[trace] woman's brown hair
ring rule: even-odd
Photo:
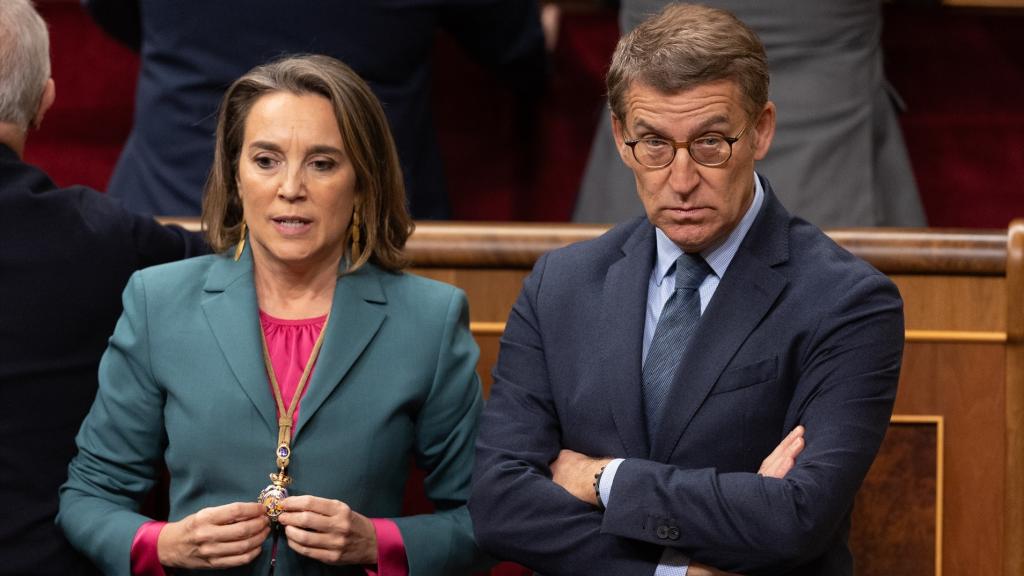
[[[267,94],[284,91],[298,95],[317,94],[327,98],[332,104],[345,147],[356,173],[356,208],[359,212],[360,234],[365,244],[359,255],[349,254],[350,261],[347,272],[353,272],[369,261],[389,271],[399,271],[409,263],[402,248],[415,227],[406,207],[405,191],[396,148],[381,105],[366,83],[349,67],[336,59],[321,55],[299,55],[287,57],[254,68],[231,85],[222,100],[217,126],[214,162],[204,190],[202,223],[210,245],[216,252],[223,252],[238,243],[242,232],[243,210],[237,187],[237,174],[246,120],[255,102]]]

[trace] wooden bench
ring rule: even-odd
[[[856,502],[851,539],[858,575],[1003,574],[1007,576],[1024,574],[1024,223],[1021,219],[1007,230],[983,231],[867,229],[830,231],[836,241],[889,275],[899,287],[905,302],[907,340],[898,398],[890,432]],[[421,223],[408,245],[417,273],[458,285],[467,292],[471,305],[471,328],[481,348],[480,376],[488,389],[504,323],[525,276],[539,255],[553,248],[599,235],[605,227],[553,224]]]
[[[890,431],[856,501],[851,538],[858,575],[1024,574],[1024,220],[1017,220],[1006,230],[993,231],[868,229],[830,231],[834,240],[889,275],[899,287],[905,302],[906,345],[898,397]],[[540,254],[564,244],[595,237],[607,229],[601,225],[423,222],[407,244],[415,272],[462,287],[468,295],[471,308],[471,328],[482,350],[478,371],[487,392],[503,326],[524,278]],[[516,574],[505,566],[501,574]]]

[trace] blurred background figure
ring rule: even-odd
[[[107,189],[133,209],[159,215],[199,215],[202,190],[213,155],[213,137],[217,103],[229,84],[255,65],[286,53],[324,53],[345,61],[370,84],[383,105],[397,142],[412,215],[416,218],[447,218],[450,210],[431,109],[432,50],[438,29],[448,31],[466,51],[517,90],[538,91],[544,82],[544,43],[536,0],[423,1],[419,0],[390,0],[375,2],[328,2],[309,0],[281,3],[273,0],[185,1],[144,0],[82,0],[96,21],[114,37],[140,50],[141,63],[136,93],[134,124]]]
[[[93,568],[72,550],[53,521],[57,510],[57,489],[67,476],[67,466],[75,452],[74,437],[96,392],[99,360],[121,310],[120,294],[131,273],[140,268],[209,251],[199,237],[129,212],[116,202],[85,186],[58,187],[44,172],[22,160],[29,131],[38,128],[57,95],[50,73],[49,42],[46,25],[27,0],[0,1],[0,279],[0,388],[5,414],[0,421],[0,433],[8,448],[0,451],[0,488],[5,507],[0,528],[0,574],[43,575],[89,574]]]
[[[876,0],[787,0],[783,2],[761,2],[757,0],[706,0],[701,3],[731,11],[758,33],[767,50],[771,79],[769,98],[778,106],[778,127],[771,152],[758,166],[758,172],[771,180],[787,210],[821,227],[866,226],[924,226],[926,222],[897,118],[898,97],[884,76],[881,46],[881,3]],[[612,138],[608,112],[604,112],[600,120],[574,214],[574,220],[588,222],[618,222],[643,213],[636,196],[633,175],[620,160]],[[668,3],[663,0],[622,0],[620,8],[620,27],[623,34]]]

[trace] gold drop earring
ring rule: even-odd
[[[235,250],[234,257],[234,261],[238,261],[243,253],[245,247],[246,239],[247,228],[244,218],[241,223],[241,230],[240,237]]]
[[[360,218],[358,202],[353,209],[352,220],[350,224],[351,250],[351,261],[354,262],[359,258],[361,251],[360,242],[361,238],[360,227]]]

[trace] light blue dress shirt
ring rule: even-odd
[[[675,276],[667,273],[683,251],[660,230],[656,228],[657,259],[649,280],[642,353],[645,361],[663,307],[675,289]],[[702,252],[702,256],[714,272],[706,277],[699,288],[701,314],[705,310],[761,207],[764,199],[764,191],[759,179],[755,173],[754,181],[755,191],[753,201],[737,227],[719,244]],[[674,548],[665,547],[654,576],[686,576],[689,559],[680,551]],[[625,460],[620,458],[611,461],[605,468],[598,486],[602,501],[606,506],[610,503],[615,474],[619,465]]]

